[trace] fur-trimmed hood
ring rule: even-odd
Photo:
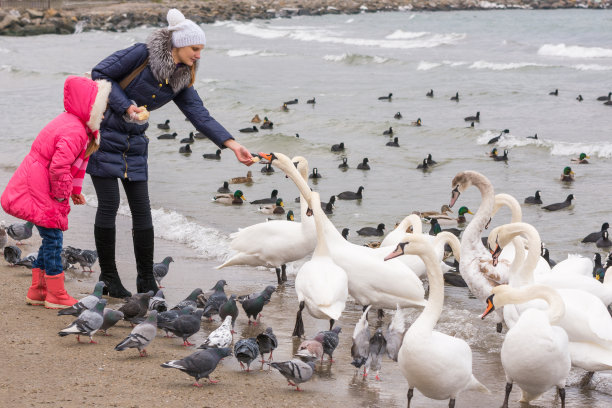
[[[149,52],[149,65],[153,74],[158,81],[163,82],[167,80],[172,89],[176,93],[185,88],[191,83],[191,67],[183,64],[175,65],[172,55],[172,33],[166,27],[153,32],[147,40],[147,48]],[[197,70],[197,60],[193,69]]]
[[[64,83],[64,107],[66,111],[78,117],[84,123],[85,123],[95,138],[97,144],[99,144],[99,129],[111,90],[111,85],[108,81],[101,79],[94,81],[86,77],[69,76]]]

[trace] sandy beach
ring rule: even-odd
[[[193,352],[195,347],[183,348],[180,339],[164,339],[161,331],[148,348],[149,357],[141,358],[134,348],[118,353],[113,347],[131,332],[129,322],[121,322],[109,330],[109,336],[98,334],[93,337],[99,344],[89,344],[86,338],[79,344],[74,336],[59,337],[57,332],[73,321],[72,316],[57,316],[54,310],[26,305],[25,298],[31,275],[27,268],[10,266],[2,259],[0,269],[3,278],[0,283],[2,317],[0,324],[3,346],[0,357],[6,366],[0,372],[0,405],[16,407],[28,406],[72,407],[102,404],[115,407],[168,406],[291,407],[340,406],[345,404],[332,394],[315,390],[315,382],[304,385],[304,392],[295,392],[275,370],[259,371],[260,364],[254,362],[255,371],[250,373],[241,372],[237,361],[232,356],[223,360],[211,377],[220,383],[212,385],[201,379],[202,388],[192,387],[193,379],[177,370],[160,368],[160,364],[171,359],[179,359]],[[87,218],[93,215],[95,208],[80,207],[73,210],[70,221],[72,228],[64,236],[65,245],[80,243],[83,248],[93,248],[93,225]],[[66,286],[70,294],[79,299],[92,291],[99,269],[96,262],[94,275],[73,270],[68,275]],[[163,283],[168,286],[168,301],[171,305],[179,300],[180,287],[186,285],[176,268]],[[213,268],[199,260],[180,254],[179,268],[186,276],[197,270]],[[236,327],[242,336],[255,335],[265,329],[265,317],[258,327],[247,327],[246,316],[241,312]],[[118,248],[131,248],[128,219],[121,217]],[[218,315],[215,322],[203,322],[201,331],[189,339],[199,345],[218,324]],[[118,256],[119,269],[123,271],[135,270],[132,253],[130,249]],[[176,244],[156,239],[157,253],[184,251]],[[21,247],[23,256],[38,249],[40,238],[36,234]],[[290,349],[297,346],[287,336],[291,333],[278,333],[279,339]],[[126,274],[124,281],[129,290],[135,290],[135,275]],[[216,271],[200,278],[202,286],[217,278]],[[275,359],[288,359],[291,355],[282,351],[275,353]],[[119,308],[121,300],[108,298],[110,307]],[[343,342],[350,344],[350,333],[344,333]],[[230,280],[231,291],[241,290]],[[3,213],[2,218],[9,222],[14,221]],[[272,280],[274,273],[266,274]],[[233,341],[240,338],[238,333]]]

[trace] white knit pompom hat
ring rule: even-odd
[[[167,16],[168,26],[168,30],[172,32],[172,45],[177,48],[195,45],[206,45],[206,37],[204,32],[197,24],[190,20],[185,18],[183,14],[177,9],[174,8],[169,10]]]

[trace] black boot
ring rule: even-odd
[[[138,293],[145,293],[152,290],[155,294],[159,290],[153,275],[154,234],[153,228],[143,230],[133,230],[133,240],[137,271],[137,279],[136,283]]]
[[[101,273],[98,280],[105,282],[106,286],[103,290],[103,294],[117,298],[122,298],[131,297],[132,295],[129,291],[125,289],[120,280],[115,261],[115,250],[116,232],[115,228],[102,228],[95,225],[94,230],[95,244],[99,259],[99,264],[101,269]]]

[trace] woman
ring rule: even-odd
[[[112,83],[112,91],[109,98],[109,107],[100,128],[102,140],[99,150],[91,157],[87,171],[91,176],[98,200],[94,232],[101,271],[100,280],[105,282],[109,296],[122,298],[132,295],[122,285],[115,263],[115,220],[120,201],[118,179],[122,182],[132,214],[134,251],[138,276],[136,288],[139,293],[158,289],[152,273],[154,246],[154,237],[147,183],[147,156],[148,140],[144,133],[148,127],[148,123],[138,120],[138,114],[146,110],[154,111],[172,100],[196,128],[221,148],[229,148],[234,152],[238,160],[246,165],[253,164],[248,150],[237,142],[209,113],[193,86],[198,61],[206,42],[205,34],[199,26],[187,19],[177,9],[171,9],[167,16],[169,26],[152,33],[146,43],[138,43],[126,49],[115,52],[92,69],[92,79],[106,79]]]

